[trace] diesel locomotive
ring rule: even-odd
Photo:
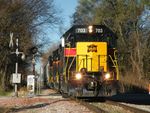
[[[46,79],[46,84],[50,86],[52,88],[54,88],[63,93],[74,96],[81,97],[88,96],[92,97],[97,96],[111,96],[116,94],[118,89],[119,73],[118,69],[117,56],[117,37],[115,33],[107,27],[104,25],[75,25],[72,27],[66,32],[62,35],[61,39],[61,43],[57,49],[49,56],[47,65],[45,66],[44,70],[45,70],[44,74]]]

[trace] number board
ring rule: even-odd
[[[76,28],[75,32],[81,34],[79,33],[83,34],[81,33],[85,34],[83,33],[88,33],[88,29],[86,28]]]
[[[89,29],[85,27],[83,28],[84,27],[79,28],[79,27],[75,29],[75,33],[80,34],[84,34],[89,33]],[[95,34],[99,33],[97,34],[101,33],[99,34],[103,33],[103,28],[97,28],[93,27],[93,29],[92,33],[97,33]]]

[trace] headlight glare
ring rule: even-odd
[[[110,73],[106,73],[105,75],[105,79],[110,79],[111,76]]]
[[[77,80],[80,80],[82,77],[81,73],[77,73],[75,76]]]

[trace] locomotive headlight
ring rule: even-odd
[[[77,73],[75,76],[77,80],[80,80],[82,77],[81,73]]]
[[[111,76],[110,73],[106,73],[105,76],[106,81],[108,78],[109,80]]]
[[[88,26],[88,32],[91,33],[93,32],[93,26]]]

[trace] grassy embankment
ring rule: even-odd
[[[120,81],[122,84],[121,88],[122,92],[127,92],[142,93],[143,92],[148,93],[148,92],[150,81],[147,79],[142,78],[140,79],[136,76],[132,74],[128,75],[130,74],[127,75],[123,77],[121,75],[120,80]]]

